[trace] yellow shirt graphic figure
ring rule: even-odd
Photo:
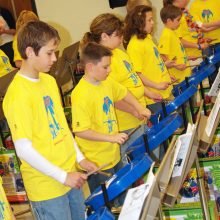
[[[5,75],[13,70],[13,68],[10,63],[9,59],[5,53],[1,50],[0,51],[0,77],[4,76]]]

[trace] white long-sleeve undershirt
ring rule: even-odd
[[[32,167],[46,175],[51,177],[63,184],[66,180],[67,172],[63,170],[59,167],[53,164],[45,158],[39,153],[35,149],[32,145],[31,141],[27,139],[20,139],[14,142],[14,143],[16,150],[16,152],[19,158],[32,166]],[[76,159],[78,163],[82,160],[84,159],[84,157],[78,147],[74,139],[73,137],[73,139],[74,147],[76,151]]]

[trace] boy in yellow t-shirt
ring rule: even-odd
[[[148,6],[142,5],[140,6],[136,6],[126,17],[125,22],[124,41],[124,45],[127,50],[127,52],[134,67],[135,72],[139,75],[144,85],[151,91],[155,93],[159,93],[161,98],[157,100],[146,98],[147,106],[152,112],[156,112],[161,108],[161,104],[157,101],[168,98],[171,94],[171,86],[170,88],[171,79],[168,71],[158,51],[157,47],[153,42],[151,34],[153,30],[153,24],[154,26],[152,8]]]
[[[122,166],[120,159],[120,149],[119,144],[123,144],[128,138],[127,134],[123,133],[118,133],[118,124],[115,112],[114,104],[116,101],[123,100],[135,108],[139,115],[140,115],[144,118],[149,118],[149,113],[146,108],[141,105],[131,94],[125,87],[110,78],[106,79],[110,70],[110,64],[112,53],[109,49],[99,44],[90,42],[84,48],[81,56],[85,69],[85,76],[80,81],[74,89],[71,95],[72,109],[72,127],[76,136],[76,140],[81,150],[84,154],[86,158],[100,166],[107,164],[109,164],[103,169],[113,174],[119,170]],[[90,191],[92,192],[99,186],[101,182],[105,181],[108,178],[100,174],[99,174],[89,176],[88,180]]]
[[[11,66],[10,61],[6,54],[1,50],[0,51],[0,77],[1,77],[12,71],[14,68]]]
[[[158,48],[160,53],[165,61],[170,60],[175,60],[175,64],[173,64],[173,67],[169,69],[170,74],[172,75],[177,79],[179,79],[179,82],[183,81],[185,78],[191,75],[191,68],[188,66],[190,65],[184,48],[178,36],[176,35],[175,30],[179,27],[182,14],[181,9],[177,8],[178,7],[171,5],[169,5],[162,8],[160,13],[161,17],[162,20],[165,25],[165,28],[164,28],[160,37]]]
[[[2,179],[0,175],[0,219],[5,220],[15,220],[15,218],[12,212],[9,204],[6,197],[4,190],[2,186]]]
[[[53,63],[56,61],[55,51],[58,45],[60,39],[58,33],[54,28],[43,22],[37,21],[28,23],[21,28],[18,34],[18,50],[23,60],[21,68],[14,78],[9,87],[3,101],[3,109],[11,131],[17,154],[21,161],[21,171],[26,191],[32,206],[36,219],[52,219],[56,220],[65,219],[84,219],[84,214],[83,195],[80,189],[88,177],[84,174],[80,173],[76,171],[76,161],[83,168],[90,171],[97,168],[94,164],[86,160],[78,148],[68,127],[60,100],[59,90],[54,79],[49,75],[42,72],[48,72]]]

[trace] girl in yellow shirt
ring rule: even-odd
[[[157,47],[153,42],[151,34],[153,30],[153,26],[154,24],[153,20],[152,7],[142,5],[138,6],[127,15],[125,21],[124,41],[124,45],[131,60],[133,64],[135,72],[137,72],[143,83],[150,91],[155,92],[160,94],[161,98],[160,100],[168,98],[171,94],[171,87],[170,85],[171,81],[170,76],[165,64],[158,51]],[[146,99],[148,106],[152,112],[156,112],[161,108],[161,104],[152,99]]]

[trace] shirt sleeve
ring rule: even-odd
[[[61,183],[63,184],[65,182],[67,174],[65,171],[58,167],[54,165],[45,158],[35,150],[33,146],[31,141],[27,139],[19,139],[14,142],[16,151],[18,156],[21,160],[23,160],[34,168],[42,173],[55,179]]]
[[[20,97],[19,94],[15,97],[9,100],[4,108],[4,112],[5,114],[10,127],[13,139],[15,141],[19,139],[25,138],[29,140],[32,140],[32,126],[34,119],[33,117],[31,104],[28,100],[27,96],[24,96]]]
[[[170,40],[171,42],[170,36],[162,34],[160,39],[159,42],[158,49],[160,53],[160,54],[169,55],[170,53]]]
[[[127,52],[129,56],[133,66],[134,71],[137,72],[142,72],[143,70],[143,59],[145,56],[144,54],[141,49],[140,51],[141,45],[136,45],[138,46],[132,45],[127,48]]]
[[[91,119],[90,112],[87,106],[86,105],[86,100],[80,99],[80,97],[76,97],[72,94],[71,98],[72,108],[72,126],[73,132],[79,132],[87,130],[91,128]]]
[[[113,99],[114,99],[113,101],[115,102],[121,100],[127,95],[127,90],[128,92],[127,88],[119,83],[112,79],[108,78],[108,80],[111,84],[113,93]]]

